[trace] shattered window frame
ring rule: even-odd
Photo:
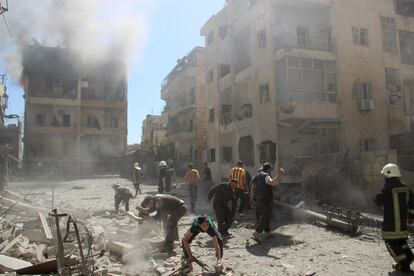
[[[383,50],[384,52],[391,53],[396,53],[398,49],[397,44],[397,30],[396,25],[395,18],[391,17],[388,17],[380,16],[381,28],[382,32]]]

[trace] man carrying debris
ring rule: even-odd
[[[173,252],[174,246],[174,241],[179,240],[178,231],[178,223],[181,218],[186,214],[187,210],[184,201],[174,196],[168,195],[156,194],[158,195],[147,196],[137,208],[140,212],[140,217],[147,218],[151,217],[158,220],[162,220],[165,228],[166,234],[164,245],[162,252],[169,253]]]
[[[211,218],[207,216],[199,216],[193,220],[193,222],[190,228],[184,235],[182,242],[183,252],[186,259],[186,273],[192,272],[192,263],[195,259],[191,252],[190,245],[192,241],[200,232],[207,233],[212,239],[213,245],[215,249],[216,255],[216,266],[221,268],[222,267],[221,263],[223,254],[223,244],[220,233],[219,234],[215,225]]]
[[[376,196],[374,200],[376,204],[384,207],[382,230],[382,237],[389,252],[395,261],[397,263],[393,264],[393,269],[405,272],[410,272],[410,265],[413,260],[413,254],[407,243],[408,235],[407,218],[410,223],[414,217],[414,199],[413,194],[407,186],[401,183],[400,179],[401,175],[399,168],[397,165],[390,163],[385,165],[381,171],[385,178],[385,183],[381,192]]]
[[[249,191],[247,191],[246,178],[246,172],[244,168],[243,167],[243,163],[242,161],[238,161],[235,167],[232,168],[229,173],[228,177],[228,181],[231,182],[235,182],[237,186],[235,193],[237,201],[241,200],[240,201],[240,206],[238,211],[241,217],[243,216],[244,209],[246,204],[246,198],[245,193]]]
[[[134,184],[135,193],[134,197],[137,197],[137,194],[142,192],[141,191],[140,187],[142,176],[142,170],[138,163],[134,163],[133,172],[133,186]]]
[[[272,178],[270,174],[273,168],[272,164],[266,162],[263,166],[263,170],[258,172],[258,173],[254,178],[252,182],[252,190],[253,194],[252,196],[255,202],[256,208],[256,230],[253,234],[253,239],[260,243],[263,230],[267,236],[270,234],[270,220],[272,216],[273,202],[273,188],[278,184],[279,180],[284,174],[283,168],[280,168],[276,177]]]
[[[115,193],[115,213],[118,214],[120,205],[122,202],[125,206],[125,211],[128,212],[129,210],[129,201],[133,196],[129,189],[125,188],[120,188],[120,186],[119,184],[115,184],[111,187],[114,189]]]
[[[195,206],[197,199],[198,187],[200,180],[200,176],[198,170],[195,169],[193,164],[189,164],[188,166],[188,170],[185,174],[185,182],[187,186],[188,184],[190,197],[191,211],[193,214],[195,211]]]
[[[235,190],[237,185],[234,181],[228,182],[230,183],[225,182],[217,185],[211,189],[208,195],[209,202],[214,196],[213,206],[216,216],[218,224],[218,229],[219,233],[223,236],[227,236],[231,235],[228,231],[232,224],[234,218],[235,212],[237,205],[235,194]]]

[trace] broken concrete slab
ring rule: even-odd
[[[14,271],[20,269],[32,266],[33,265],[29,262],[18,259],[11,257],[3,255],[0,255],[0,271],[1,273]]]
[[[115,255],[120,258],[129,253],[135,249],[134,245],[131,244],[126,242],[111,242],[109,245],[109,252],[114,255]]]

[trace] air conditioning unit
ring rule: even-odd
[[[374,109],[374,101],[371,99],[362,99],[364,100],[360,100],[359,107],[361,112],[362,111],[370,111]]]

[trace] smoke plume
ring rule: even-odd
[[[11,38],[4,23],[0,25],[0,34],[1,58],[6,64],[8,73],[12,75],[16,80],[20,77],[21,67],[21,51],[23,46],[37,43],[46,46],[67,48],[76,54],[80,61],[86,59],[115,59],[129,61],[135,59],[136,52],[146,39],[145,15],[142,11],[144,0],[126,0],[120,1],[98,0],[41,0],[14,0],[9,2],[9,11],[5,14],[13,36]]]

